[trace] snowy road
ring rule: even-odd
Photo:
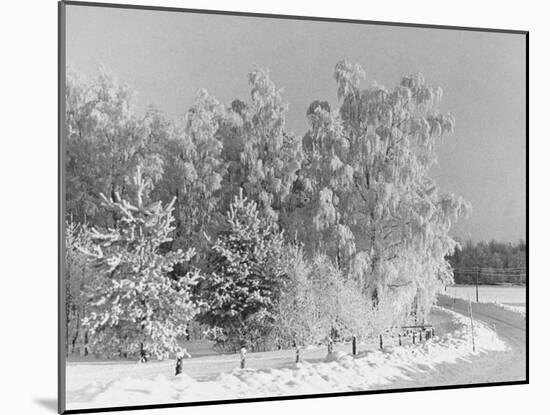
[[[493,356],[494,364],[487,368],[483,368],[482,373],[474,374],[477,380],[497,381],[522,380],[526,380],[526,359],[527,341],[526,318],[518,313],[503,308],[497,305],[493,304],[472,303],[472,308],[475,319],[488,325],[492,328],[496,328],[498,334],[509,346],[511,350],[499,356]],[[439,300],[439,304],[451,310],[467,315],[468,313],[468,302],[461,300],[456,300],[441,296]],[[489,360],[483,363],[490,365]]]
[[[505,341],[509,349],[503,352],[495,352],[471,358],[471,362],[466,362],[458,364],[443,364],[438,366],[438,370],[419,376],[414,374],[409,381],[398,381],[390,386],[394,388],[426,387],[444,385],[463,385],[475,383],[487,383],[511,381],[526,381],[526,357],[527,343],[526,318],[519,313],[508,310],[496,304],[484,303],[472,303],[473,317],[495,330],[500,338]],[[468,302],[461,299],[456,299],[445,296],[439,296],[438,305],[453,311],[469,316]]]

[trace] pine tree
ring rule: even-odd
[[[137,355],[145,362],[150,354],[161,360],[179,351],[178,341],[186,332],[186,324],[195,316],[196,308],[190,298],[190,287],[198,280],[196,271],[174,279],[169,276],[175,264],[188,261],[195,253],[191,250],[186,252],[178,251],[162,252],[161,245],[171,241],[171,235],[174,230],[172,213],[175,200],[165,207],[159,202],[145,204],[146,195],[151,187],[151,182],[143,179],[139,166],[134,178],[136,200],[133,204],[116,194],[113,200],[102,195],[104,206],[121,216],[116,227],[104,230],[92,229],[91,233],[92,247],[88,250],[82,249],[91,259],[101,275],[100,286],[93,294],[83,323],[90,330],[90,347],[92,351],[104,355]]]
[[[198,287],[197,294],[204,306],[199,319],[217,330],[220,334],[216,339],[218,343],[227,342],[226,346],[236,349],[242,345],[255,349],[262,339],[266,337],[271,330],[276,306],[281,288],[285,281],[284,268],[284,243],[282,235],[274,230],[272,223],[260,216],[256,203],[245,198],[241,190],[230,206],[224,229],[217,235],[217,239],[212,243],[208,259],[209,266]]]

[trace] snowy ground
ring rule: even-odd
[[[472,351],[472,334],[469,319],[458,313],[439,308],[439,312],[448,314],[453,323],[453,330],[419,345],[406,344],[400,347],[388,347],[383,351],[373,349],[361,351],[355,358],[345,351],[340,350],[316,362],[312,361],[289,365],[283,368],[234,370],[220,374],[209,380],[197,380],[186,374],[175,377],[160,374],[153,378],[122,377],[109,382],[95,381],[67,394],[67,409],[170,403],[273,396],[313,394],[386,388],[396,381],[409,379],[414,375],[436,370],[436,365],[458,363],[492,351],[505,351],[508,347],[493,331],[479,321],[474,323],[476,352]],[[206,357],[197,360],[212,358]]]
[[[525,316],[526,308],[526,290],[525,286],[500,286],[480,285],[478,288],[479,303],[494,303],[504,308],[521,314]],[[475,285],[457,285],[453,286],[448,286],[444,294],[450,297],[474,301],[476,300],[476,292]]]

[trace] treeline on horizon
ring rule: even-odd
[[[479,241],[475,243],[469,240],[454,249],[454,253],[446,257],[453,269],[455,283],[460,284],[465,284],[474,283],[477,279],[480,284],[525,283],[527,262],[526,261],[526,244],[523,239],[516,243],[508,242],[499,242],[494,240],[488,241]]]
[[[361,87],[365,74],[361,66],[342,60],[333,68],[338,104],[333,107],[326,101],[316,100],[303,112],[308,121],[308,130],[299,136],[287,130],[284,122],[289,107],[265,70],[255,69],[249,75],[250,99],[221,104],[205,90],[200,90],[188,111],[175,121],[151,107],[143,116],[137,115],[135,93],[104,70],[92,81],[69,69],[66,87],[66,171],[67,353],[82,350],[104,356],[155,356],[161,359],[177,352],[190,326],[197,325],[221,347],[231,351],[243,344],[255,350],[318,342],[331,333],[366,337],[411,319],[425,320],[436,297],[453,279],[452,265],[445,259],[455,251],[456,243],[448,233],[457,219],[468,215],[471,208],[461,197],[441,192],[428,172],[437,161],[436,148],[454,129],[454,116],[439,112],[442,89],[428,85],[421,74],[406,76],[391,90],[377,84]]]

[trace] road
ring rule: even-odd
[[[474,319],[483,322],[496,331],[500,338],[508,344],[509,350],[505,352],[494,352],[472,358],[470,362],[465,362],[457,364],[446,364],[438,365],[437,370],[420,375],[413,374],[410,381],[398,381],[392,384],[390,388],[404,388],[452,385],[459,385],[513,381],[526,381],[526,319],[518,313],[507,310],[494,304],[472,303],[472,310]],[[445,296],[439,296],[438,305],[462,314],[469,316],[469,306],[467,300],[455,299]]]

